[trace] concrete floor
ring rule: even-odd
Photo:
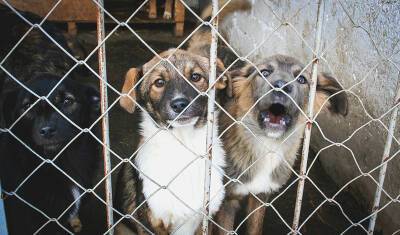
[[[116,89],[120,91],[123,83],[125,73],[130,67],[139,66],[153,57],[151,51],[141,44],[131,32],[124,30],[115,32],[106,43],[107,52],[107,73],[110,84]],[[110,137],[112,150],[123,158],[129,157],[135,151],[138,139],[137,132],[138,116],[129,114],[120,108],[118,102],[110,111]],[[302,234],[338,234],[351,225],[344,217],[339,207],[332,203],[325,203],[305,224],[301,230]],[[138,34],[157,52],[176,46],[184,39],[176,38],[171,34],[172,30],[137,30]],[[294,184],[272,204],[289,226],[291,226],[293,215],[297,184]],[[340,203],[345,213],[354,221],[360,220],[369,214],[359,202],[349,193],[344,191],[337,196],[336,201]],[[310,183],[306,183],[300,223],[304,221],[320,204],[324,199],[320,192]],[[310,176],[328,198],[336,193],[339,189],[323,170],[318,161],[311,171]],[[105,231],[103,226],[99,225],[105,222],[94,221],[94,216],[105,218],[104,207],[98,205],[90,204],[83,213],[87,219],[86,228],[91,228],[84,233],[95,234],[93,229]],[[290,231],[274,210],[268,208],[265,220],[265,234],[286,234]],[[81,31],[79,36],[88,51],[92,50],[96,44],[95,31]],[[363,234],[362,230],[356,226],[345,234]],[[114,91],[109,90],[109,104],[113,103],[117,97]],[[90,61],[96,71],[97,69],[95,54]],[[119,163],[119,158],[112,156],[113,167]],[[118,169],[112,174],[113,182],[115,181]],[[294,181],[293,177],[288,184]],[[296,169],[300,168],[296,163]]]

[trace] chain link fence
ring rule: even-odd
[[[332,203],[339,208],[344,217],[350,225],[340,233],[345,234],[354,227],[358,227],[367,234],[373,234],[378,214],[388,206],[400,203],[400,194],[394,197],[383,188],[388,163],[397,157],[399,150],[393,151],[393,140],[399,146],[399,141],[396,137],[396,125],[400,94],[400,87],[393,98],[393,105],[379,117],[370,116],[355,90],[359,84],[366,82],[369,74],[373,72],[374,66],[367,71],[363,79],[341,91],[353,96],[362,104],[369,120],[357,129],[346,139],[340,142],[333,141],[324,135],[324,131],[316,119],[322,109],[314,110],[318,72],[320,63],[330,64],[326,57],[326,52],[333,47],[333,42],[337,39],[332,39],[331,44],[323,46],[321,39],[324,33],[325,7],[327,0],[308,1],[317,4],[315,39],[312,46],[302,36],[290,19],[283,19],[271,9],[279,23],[272,33],[259,43],[246,55],[242,56],[218,30],[218,16],[232,1],[228,1],[220,6],[217,0],[212,0],[212,16],[210,20],[204,20],[183,0],[177,0],[185,7],[186,11],[193,15],[200,24],[176,47],[175,52],[182,47],[204,26],[211,30],[212,37],[210,51],[210,67],[209,88],[203,93],[188,82],[199,94],[187,107],[188,107],[198,98],[204,96],[208,97],[207,130],[207,145],[205,149],[206,156],[195,154],[188,145],[184,148],[198,156],[187,167],[195,161],[204,160],[206,166],[203,208],[190,208],[195,215],[203,217],[202,234],[208,234],[210,224],[223,230],[228,234],[238,234],[239,229],[249,216],[262,207],[269,208],[275,212],[291,234],[304,234],[300,231],[325,203]],[[37,101],[9,126],[1,129],[1,133],[7,133],[12,136],[26,148],[30,150],[41,162],[13,191],[2,191],[6,197],[15,197],[42,215],[47,221],[34,234],[38,234],[50,223],[56,223],[69,234],[74,233],[59,221],[85,194],[93,194],[106,207],[108,229],[103,234],[112,234],[123,219],[132,219],[147,232],[152,233],[152,229],[133,217],[134,213],[145,204],[148,198],[134,210],[132,214],[124,214],[113,205],[113,191],[111,175],[123,164],[129,164],[147,178],[146,174],[135,165],[133,160],[142,147],[146,145],[151,138],[144,140],[130,156],[120,156],[110,144],[109,125],[109,113],[118,103],[122,97],[130,97],[121,93],[119,87],[112,86],[107,79],[106,47],[105,43],[118,29],[126,29],[146,48],[159,58],[159,62],[152,67],[154,68],[161,63],[166,63],[173,67],[180,76],[185,77],[168,58],[162,58],[136,31],[129,23],[136,14],[147,6],[149,0],[144,1],[125,21],[120,21],[105,8],[102,0],[92,0],[98,9],[97,30],[97,45],[83,60],[78,60],[47,32],[43,25],[62,0],[57,1],[40,23],[33,23],[6,1],[2,0],[4,4],[31,27],[0,62],[0,69],[20,86],[36,97]],[[251,194],[262,205],[245,217],[234,231],[225,230],[209,212],[210,194],[210,184],[211,170],[215,167],[226,179],[224,187],[232,183],[244,184],[240,178],[233,178],[226,174],[221,167],[213,163],[212,151],[215,141],[212,136],[217,109],[232,118],[232,125],[240,125],[250,132],[255,141],[263,142],[256,133],[253,133],[243,120],[236,120],[225,110],[224,105],[216,102],[215,85],[239,61],[249,63],[272,88],[269,92],[283,90],[273,86],[257,67],[257,61],[251,59],[268,40],[272,34],[283,27],[295,33],[301,42],[312,51],[312,59],[306,63],[306,69],[312,69],[312,78],[308,100],[309,105],[307,110],[302,110],[300,105],[294,104],[306,121],[301,127],[294,130],[292,134],[304,132],[301,155],[297,156],[301,162],[299,170],[293,168],[293,164],[286,162],[295,178],[268,201],[264,201],[256,195]],[[62,78],[47,96],[39,96],[3,66],[13,52],[29,34],[34,29],[40,30],[50,41],[67,55],[75,64]],[[52,159],[47,159],[36,152],[18,136],[13,133],[13,127],[40,101],[45,101],[55,110],[79,130],[78,135],[74,138]],[[72,72],[78,66],[85,66],[98,80],[100,85],[101,103],[101,114],[89,128],[82,128],[77,125],[58,109],[49,99],[52,93]],[[29,178],[45,165],[50,165],[71,180],[83,192],[57,217],[51,217],[19,195],[19,189],[25,184],[29,184]],[[92,188],[86,188],[69,175],[54,162],[82,133],[90,134],[103,148],[104,175]],[[331,197],[326,196],[315,181],[309,177],[309,173],[321,153],[332,146],[344,147],[352,154],[359,173],[357,177],[348,182]],[[358,164],[352,149],[346,147],[346,142],[372,122],[378,122],[387,133],[381,164],[365,172]],[[361,177],[369,177],[376,187],[375,198],[372,209],[368,215],[358,220],[353,220],[335,199],[347,186]],[[298,185],[293,219],[284,218],[274,204],[290,187]],[[310,214],[301,217],[303,196],[306,182],[316,188],[324,199]],[[233,63],[225,65],[226,69],[221,75],[217,76],[217,49],[222,42],[238,57]],[[322,133],[322,137],[330,144],[319,150],[313,160],[309,162],[311,134],[314,129]],[[99,71],[95,71],[87,61],[98,52]],[[398,64],[391,59],[398,52],[388,56],[381,54],[379,58],[390,63],[400,72]],[[187,206],[168,186],[154,182],[160,187],[154,194],[161,190],[169,190],[179,201]],[[106,32],[104,17],[110,18],[116,26]],[[102,127],[102,138],[98,137],[92,129],[99,123]],[[107,91],[118,94],[118,98],[109,104]],[[341,10],[353,21],[342,1],[334,1],[341,6]],[[105,185],[106,196],[104,197],[96,192],[101,185]],[[133,100],[142,112],[146,112],[146,108]],[[246,171],[255,166],[260,159],[256,159]],[[381,205],[382,195],[390,199]],[[111,159],[115,157],[118,163],[112,166]],[[389,117],[389,125],[385,125],[384,119]],[[140,83],[147,74],[144,74],[136,84]],[[372,176],[379,172],[378,181]],[[175,135],[166,128],[161,130]],[[354,21],[354,27],[362,27]],[[228,130],[221,130],[221,136]],[[336,93],[327,98],[335,97]],[[285,144],[285,139],[280,145]],[[156,136],[158,132],[151,135]]]

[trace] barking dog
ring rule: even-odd
[[[235,125],[229,128],[232,123],[231,119],[224,115],[220,118],[221,131],[227,129],[222,138],[227,155],[227,174],[234,179],[239,179],[243,184],[235,183],[228,186],[226,199],[217,217],[217,222],[228,230],[233,230],[234,216],[239,206],[239,201],[251,193],[255,194],[265,202],[270,194],[276,192],[289,178],[291,172],[290,168],[294,163],[297,152],[300,146],[306,119],[295,104],[295,103],[303,110],[307,109],[308,96],[311,77],[309,71],[301,72],[305,67],[297,59],[282,55],[276,55],[266,59],[257,66],[261,74],[253,67],[249,65],[238,71],[232,72],[233,80],[233,99],[227,103],[226,110],[237,120],[242,120],[244,125]],[[325,74],[319,74],[318,79],[317,90],[314,110],[322,109],[346,116],[348,107],[346,95],[335,79]],[[265,212],[265,207],[261,207],[261,203],[253,197],[249,196],[247,214],[254,212],[247,222],[248,234],[262,234],[263,217]],[[321,107],[329,96],[334,94],[325,105]],[[273,86],[281,90],[273,90],[266,80]]]
[[[125,167],[121,170],[117,189],[122,212],[126,214],[131,214],[140,206],[135,217],[150,228],[157,234],[168,234],[173,232],[177,234],[194,234],[201,220],[201,214],[195,213],[202,209],[204,191],[205,161],[200,156],[206,156],[207,110],[207,98],[198,93],[206,91],[209,87],[208,77],[209,73],[209,59],[184,51],[171,49],[160,54],[163,59],[169,57],[169,61],[174,65],[184,78],[166,61],[162,61],[157,65],[159,58],[155,57],[141,68],[133,68],[129,70],[126,76],[122,92],[130,95],[121,99],[120,103],[123,108],[132,113],[135,109],[135,102],[139,103],[146,111],[142,113],[140,149],[134,161],[139,170],[139,179],[137,183],[137,174],[132,167]],[[217,128],[214,128],[213,163],[210,194],[212,199],[209,206],[211,215],[216,213],[224,197],[223,183],[221,169],[225,166],[224,153],[221,142],[218,138]],[[216,83],[216,89],[221,90],[226,88],[229,78],[225,76]],[[219,62],[217,70],[222,70],[223,66]],[[138,233],[144,232],[142,227],[138,226]],[[130,226],[134,228],[135,221],[130,221]],[[143,80],[132,90],[142,76]],[[145,199],[146,204],[142,205]]]
[[[57,158],[54,163],[75,181],[84,187],[89,187],[95,171],[99,150],[95,141],[89,134],[85,133],[74,139],[79,130],[67,120],[44,100],[39,100],[23,87],[5,91],[2,95],[2,113],[6,127],[11,127],[11,133],[1,133],[0,173],[2,186],[7,192],[16,192],[18,196],[43,212],[51,218],[58,218],[63,211],[68,210],[59,221],[62,225],[71,231],[79,232],[82,227],[78,215],[82,200],[81,195],[83,191],[71,180],[50,164],[45,164],[37,168],[44,161],[35,155],[37,154],[45,160],[53,160],[61,150],[66,148]],[[89,127],[99,115],[99,94],[94,88],[80,84],[67,78],[57,87],[49,98],[50,102],[79,127],[84,128]],[[14,195],[6,198],[5,203],[8,226],[11,234],[32,234],[47,222],[46,218]],[[50,74],[41,74],[25,84],[39,96],[46,96],[59,81],[60,77]],[[41,230],[40,234],[63,234],[67,233],[54,222],[48,224]],[[72,144],[66,147],[66,145],[73,140]],[[27,144],[27,148],[21,143]]]

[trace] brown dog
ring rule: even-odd
[[[233,120],[221,112],[220,122],[221,130],[225,131],[222,137],[227,156],[227,164],[226,173],[233,179],[239,179],[242,183],[230,183],[227,188],[227,195],[221,210],[217,215],[217,222],[228,231],[232,231],[234,227],[234,218],[241,201],[248,195],[247,214],[253,213],[247,220],[247,234],[262,234],[262,230],[265,207],[262,203],[266,202],[269,195],[279,190],[288,180],[300,146],[306,121],[305,115],[298,109],[306,110],[308,106],[308,98],[311,76],[309,71],[303,71],[304,65],[294,58],[282,55],[276,55],[266,59],[261,63],[257,65],[258,70],[249,65],[238,71],[231,73],[236,75],[233,79],[233,99],[226,104],[225,108],[236,120],[240,120],[243,125],[236,124],[232,126]],[[347,96],[334,78],[324,74],[319,74],[314,107],[316,111],[322,108],[336,114],[346,115],[348,108]],[[255,194],[263,202],[261,202],[249,194]],[[326,104],[322,107],[329,96],[334,94]],[[226,232],[219,230],[221,234]],[[275,88],[279,90],[274,90],[271,85]]]
[[[186,51],[172,49],[160,54],[160,57],[169,59],[161,61],[157,56],[140,68],[133,68],[128,71],[122,93],[127,94],[120,101],[121,106],[130,113],[134,112],[137,101],[143,108],[141,126],[141,135],[142,139],[138,153],[134,160],[138,173],[131,165],[125,164],[119,175],[117,190],[119,210],[125,214],[132,214],[136,220],[127,220],[125,224],[140,234],[151,232],[158,234],[194,234],[202,219],[201,211],[203,203],[205,163],[201,157],[207,154],[206,144],[207,130],[207,97],[199,93],[207,91],[210,86],[209,81],[209,59]],[[224,192],[222,173],[225,162],[225,153],[222,147],[222,143],[218,138],[217,126],[213,134],[215,141],[213,147],[213,168],[211,173],[210,194],[212,199],[209,205],[211,215],[216,213],[223,200]],[[215,83],[216,90],[226,89],[230,80],[228,76],[224,76]],[[222,63],[218,62],[217,74],[224,70]],[[126,232],[127,228],[122,226],[117,230]],[[138,226],[137,220],[144,225]]]

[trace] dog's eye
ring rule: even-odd
[[[197,82],[201,80],[202,76],[201,75],[197,73],[193,73],[190,78],[191,81],[193,82]]]
[[[268,69],[263,69],[262,71],[261,69],[261,73],[265,79],[266,78],[272,73],[272,70]]]
[[[307,82],[306,78],[302,75],[300,75],[297,79],[297,81],[301,84],[305,84]]]
[[[70,105],[74,103],[74,98],[69,96],[65,97],[65,98],[63,102],[64,105]]]
[[[165,83],[166,83],[164,79],[157,79],[156,81],[155,79],[154,85],[159,88],[163,87],[164,85],[165,87]]]

